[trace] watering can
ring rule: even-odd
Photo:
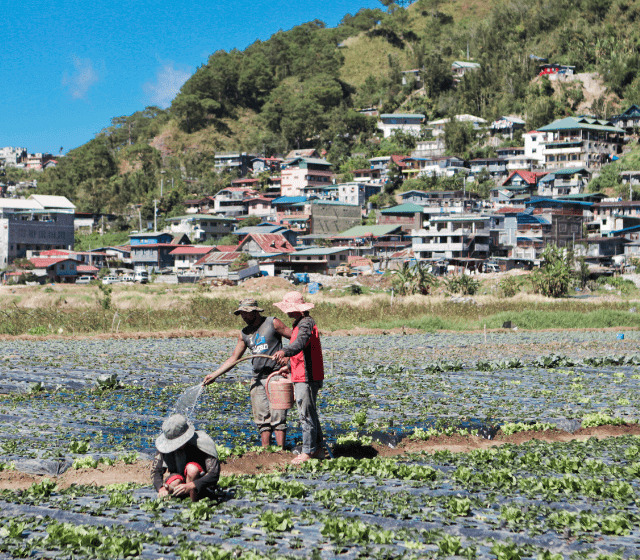
[[[269,400],[271,408],[277,410],[287,410],[293,407],[294,399],[293,383],[288,379],[283,377],[277,381],[272,378],[275,376],[281,376],[281,373],[273,372],[266,378],[265,388],[268,400]]]

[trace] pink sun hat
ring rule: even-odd
[[[305,302],[302,293],[295,291],[285,294],[282,301],[272,304],[285,313],[294,312],[306,312],[314,307],[314,303]]]

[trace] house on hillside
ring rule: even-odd
[[[316,158],[297,157],[284,162],[281,172],[281,196],[286,197],[293,197],[305,194],[305,187],[321,187],[331,185],[334,181],[334,174],[331,168],[331,164],[324,159]]]
[[[426,116],[422,114],[404,113],[399,113],[395,114],[380,114],[380,120],[376,127],[383,132],[383,137],[387,138],[399,131],[416,136],[420,134],[423,123]]]
[[[271,234],[252,233],[247,235],[244,239],[241,240],[236,251],[247,253],[252,257],[257,258],[273,258],[277,256],[285,255],[295,251],[293,245],[282,235],[277,233]]]
[[[393,253],[405,249],[411,244],[405,233],[399,225],[393,224],[387,225],[371,225],[355,226],[347,230],[335,235],[330,238],[331,242],[334,247],[350,247],[354,249],[353,253],[359,256],[370,255],[386,257]]]
[[[344,204],[350,204],[364,207],[370,197],[380,193],[382,189],[382,184],[377,184],[363,183],[355,181],[337,184],[338,190],[338,201]]]
[[[189,215],[178,216],[165,219],[169,224],[171,234],[186,234],[192,241],[201,243],[211,239],[220,239],[233,232],[237,222],[236,218],[211,214],[193,214]]]
[[[417,260],[432,259],[476,259],[483,262],[490,254],[491,246],[491,218],[485,215],[473,214],[463,215],[459,214],[451,215],[435,215],[430,218],[427,227],[416,229],[411,232],[412,245],[411,246]]]
[[[582,194],[591,177],[591,173],[587,170],[583,168],[564,168],[549,173],[539,179],[537,195],[544,197],[561,198],[570,195]]]
[[[490,202],[496,205],[517,205],[531,199],[537,192],[538,181],[547,173],[541,172],[534,172],[522,170],[518,170],[512,172],[506,180],[501,185],[490,190]]]
[[[621,153],[624,140],[624,130],[615,126],[609,121],[600,120],[588,117],[567,117],[537,129],[547,135],[541,143],[545,167],[550,170],[564,167],[569,168],[583,167],[589,170],[599,169],[602,165],[612,160],[615,155]]]
[[[214,202],[213,208],[215,213],[229,217],[236,217],[246,214],[246,201],[260,195],[253,188],[247,187],[227,187],[219,191],[213,196]]]
[[[459,80],[469,71],[477,71],[482,67],[479,63],[467,61],[454,61],[451,66],[451,71],[455,78]]]
[[[628,133],[632,133],[636,129],[640,127],[640,106],[633,104],[627,110],[622,113],[611,118],[611,123],[615,126],[625,130]]]
[[[195,263],[216,249],[212,246],[197,246],[183,245],[175,248],[170,253],[174,260],[174,264],[173,267],[175,272],[180,273],[192,269]]]
[[[34,267],[31,272],[39,277],[46,277],[50,282],[65,283],[69,283],[74,282],[77,275],[77,271],[78,261],[73,258],[67,257],[33,257],[28,260]]]
[[[170,233],[164,232],[155,232],[153,233],[136,233],[130,235],[131,251],[131,261],[134,268],[144,268],[151,271],[157,271],[172,268],[174,265],[174,258],[171,252],[179,245],[190,245],[190,239],[184,234],[175,236]]]
[[[257,156],[244,152],[221,152],[214,155],[214,168],[219,172],[226,170],[236,170],[239,175],[243,177],[247,174],[250,168],[251,162]]]
[[[193,266],[194,269],[201,270],[204,278],[220,278],[225,279],[229,278],[234,263],[239,263],[243,253],[232,251],[219,252],[215,251],[209,253],[198,260]]]
[[[377,222],[380,225],[399,225],[403,231],[408,233],[414,229],[419,229],[422,227],[424,218],[424,207],[418,204],[406,203],[398,205],[380,210]]]
[[[338,266],[346,263],[352,249],[345,247],[336,247],[328,248],[317,247],[299,250],[289,255],[289,266],[295,272],[307,272],[325,274],[332,274]]]

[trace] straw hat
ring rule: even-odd
[[[247,298],[249,299],[244,299],[239,302],[239,307],[232,314],[238,315],[242,312],[248,312],[255,311],[262,312],[265,310],[258,306],[257,300],[252,298]]]
[[[162,434],[157,438],[155,443],[156,447],[160,453],[170,453],[177,450],[193,438],[195,431],[194,426],[188,423],[187,419],[182,414],[174,414],[165,420],[162,425]]]
[[[293,312],[306,312],[314,307],[314,303],[305,302],[303,296],[300,292],[294,291],[286,294],[281,302],[272,304],[277,307],[282,311],[286,313]]]

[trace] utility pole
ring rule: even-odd
[[[138,209],[139,213],[139,233],[142,233],[142,227],[141,212],[141,208]]]
[[[157,233],[157,201],[158,200],[154,199],[154,233]]]

